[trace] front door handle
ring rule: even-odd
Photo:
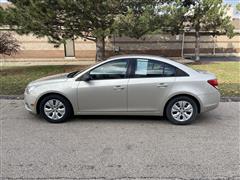
[[[118,85],[120,86],[114,86],[114,88],[112,89],[117,90],[124,90],[125,88],[125,87]]]
[[[159,83],[157,86],[157,87],[164,88],[168,87],[168,84],[164,83]]]

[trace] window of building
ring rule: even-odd
[[[65,57],[75,57],[75,49],[74,40],[70,39],[68,40],[66,40],[66,42],[64,46],[65,52]]]

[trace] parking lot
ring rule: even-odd
[[[110,179],[216,179],[240,179],[240,120],[239,116],[240,112],[240,102],[227,102],[221,103],[218,109],[207,113],[201,114],[192,125],[184,126],[180,126],[172,125],[163,118],[156,117],[96,116],[79,116],[66,123],[60,124],[52,124],[48,123],[36,116],[25,111],[22,100],[1,100],[0,108],[1,136],[1,178],[26,179]]]

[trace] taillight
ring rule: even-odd
[[[218,83],[217,79],[211,79],[213,80],[208,80],[208,83],[213,86],[213,87],[218,88]]]

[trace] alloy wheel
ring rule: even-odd
[[[183,122],[188,120],[192,117],[193,113],[193,107],[191,103],[187,101],[178,101],[172,106],[171,110],[171,114],[173,118],[177,121]]]
[[[44,108],[44,112],[47,117],[53,120],[58,120],[62,118],[65,114],[66,110],[65,106],[60,100],[56,99],[53,99],[49,100],[45,103]]]

